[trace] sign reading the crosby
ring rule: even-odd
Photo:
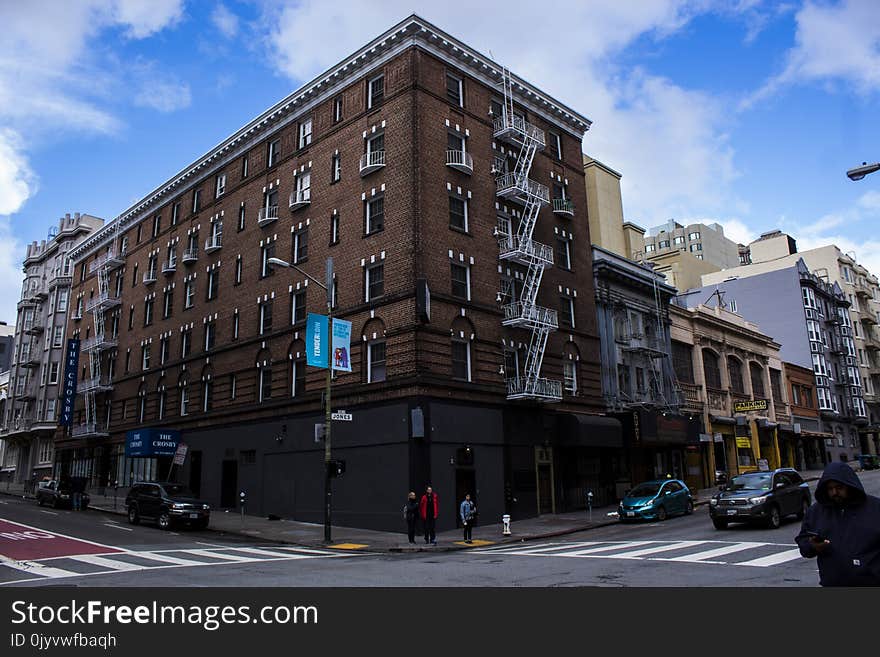
[[[768,410],[768,401],[765,399],[758,399],[754,400],[734,402],[734,412],[742,413],[756,411],[764,411]]]
[[[64,376],[63,380],[60,424],[68,427],[72,425],[74,407],[76,399],[77,379],[77,369],[80,343],[79,339],[68,339],[65,354]]]
[[[175,456],[180,440],[180,432],[176,430],[149,428],[128,431],[126,435],[125,456],[134,457]]]

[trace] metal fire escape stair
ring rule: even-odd
[[[495,117],[493,137],[519,150],[512,171],[507,171],[507,166],[500,167],[496,180],[496,195],[524,206],[517,232],[499,237],[499,258],[517,263],[527,268],[519,299],[504,306],[504,326],[523,328],[532,331],[522,376],[509,378],[507,382],[507,399],[529,399],[547,402],[560,401],[562,397],[562,382],[542,378],[540,374],[549,334],[558,328],[557,311],[536,304],[544,269],[553,264],[553,252],[550,246],[534,241],[532,237],[541,208],[549,202],[549,189],[528,177],[536,153],[545,147],[545,135],[541,130],[530,124],[514,112],[512,82],[509,72],[505,69],[503,73],[504,102],[501,117]]]

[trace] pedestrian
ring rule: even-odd
[[[464,542],[468,544],[472,544],[472,529],[476,514],[476,507],[469,493],[465,495],[465,497],[460,506],[460,517],[462,522],[464,534]]]
[[[439,515],[439,500],[437,494],[433,492],[432,486],[428,485],[425,493],[421,498],[419,504],[419,510],[424,529],[425,544],[430,543],[436,545],[436,539],[435,526],[436,520]]]
[[[419,502],[414,491],[409,492],[407,501],[403,509],[404,518],[407,524],[409,543],[414,544],[415,542],[415,536],[416,524],[419,513]]]
[[[849,465],[843,462],[832,462],[827,465],[816,487],[815,502],[806,512],[800,532],[795,539],[802,556],[817,559],[821,586],[880,586],[880,498],[866,494],[859,478]]]

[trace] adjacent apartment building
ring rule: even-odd
[[[50,474],[52,466],[64,345],[73,271],[70,253],[80,243],[104,224],[102,219],[86,214],[75,213],[61,218],[57,227],[53,227],[47,239],[28,245],[23,265],[24,275],[12,349],[13,355],[8,395],[0,427],[0,438],[5,444],[2,477],[13,482],[22,483],[30,481],[40,474]]]
[[[314,428],[323,421],[324,370],[306,366],[305,315],[326,312],[325,291],[295,269],[274,269],[267,260],[278,256],[323,281],[327,258],[333,258],[333,315],[352,322],[351,373],[335,373],[332,407],[349,412],[352,421],[333,423],[332,457],[346,461],[346,473],[334,483],[333,521],[354,526],[399,529],[400,496],[431,483],[442,499],[439,529],[456,525],[455,501],[469,491],[489,519],[510,511],[515,518],[582,505],[575,491],[588,466],[575,457],[604,422],[599,377],[599,349],[581,142],[590,120],[418,16],[410,16],[263,113],[152,191],[76,248],[71,317],[66,330],[82,341],[79,397],[71,432],[58,432],[57,469],[90,477],[96,487],[169,476],[169,459],[125,457],[126,432],[138,428],[176,429],[189,448],[186,464],[174,474],[215,506],[233,508],[244,491],[249,512],[318,521],[323,517],[323,447]]]

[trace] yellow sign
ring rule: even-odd
[[[734,404],[734,412],[741,413],[756,411],[766,411],[768,408],[768,403],[766,399],[761,399],[759,400],[755,400],[736,402]]]
[[[737,437],[736,442],[737,448],[743,448],[750,449],[752,445],[750,439],[745,437]]]

